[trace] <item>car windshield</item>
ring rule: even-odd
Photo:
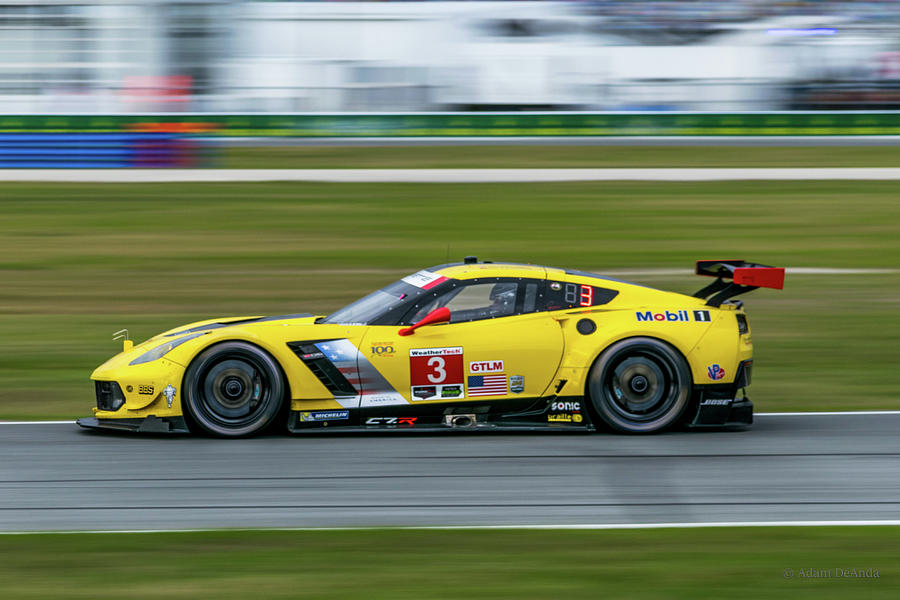
[[[420,287],[407,282],[413,275],[372,293],[340,309],[319,322],[324,323],[355,325],[377,324],[379,319],[399,306],[408,302],[427,292]]]

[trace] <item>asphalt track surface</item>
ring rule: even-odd
[[[593,181],[655,181],[688,182],[762,180],[900,180],[900,167],[854,167],[849,168],[568,168],[524,169],[520,168],[448,169],[0,169],[0,182],[131,183],[165,183],[298,181],[342,183],[491,183]]]
[[[465,525],[545,525],[897,520],[900,516],[900,413],[760,415],[752,428],[736,431],[676,432],[654,436],[566,433],[514,434],[483,433],[336,435],[308,437],[274,435],[246,440],[144,436],[90,432],[71,424],[0,424],[0,531],[193,529],[204,528]]]

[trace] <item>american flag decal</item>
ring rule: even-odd
[[[507,377],[504,375],[485,375],[483,376],[469,376],[467,382],[467,396],[471,397],[476,396],[482,396],[503,395],[507,394]]]
[[[340,372],[355,389],[359,392],[361,386],[360,375],[357,366],[357,361],[358,349],[348,339],[340,339],[317,343],[315,345],[324,355]]]
[[[315,347],[322,353],[324,358],[331,362],[353,388],[355,395],[349,396],[336,394],[335,398],[343,408],[357,408],[361,407],[408,404],[407,400],[393,388],[384,377],[357,348],[353,343],[346,339],[315,343]]]

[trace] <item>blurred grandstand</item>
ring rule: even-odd
[[[900,3],[896,1],[795,1],[791,2],[690,0],[549,2],[351,2],[111,0],[0,0],[0,114],[107,114],[145,112],[289,113],[294,112],[405,112],[453,110],[734,111],[900,109]]]

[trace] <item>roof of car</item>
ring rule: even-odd
[[[522,277],[576,280],[585,278],[643,287],[639,284],[613,277],[583,271],[538,265],[502,262],[471,262],[469,263],[450,263],[431,267],[425,270],[450,278],[459,279],[471,279],[485,277]]]
[[[619,291],[616,301],[630,303],[662,300],[660,295],[670,298],[678,295],[680,302],[685,302],[687,297],[675,292],[661,290],[641,284],[589,272],[538,265],[513,263],[471,262],[442,264],[425,269],[419,273],[432,277],[431,282],[441,277],[459,280],[500,277],[517,277],[555,280],[586,284]]]
[[[549,269],[543,266],[511,263],[502,263],[480,262],[478,263],[452,263],[429,268],[428,270],[446,277],[457,279],[470,279],[484,277],[530,277],[545,278],[549,271],[559,271],[562,275],[563,271],[555,269]]]

